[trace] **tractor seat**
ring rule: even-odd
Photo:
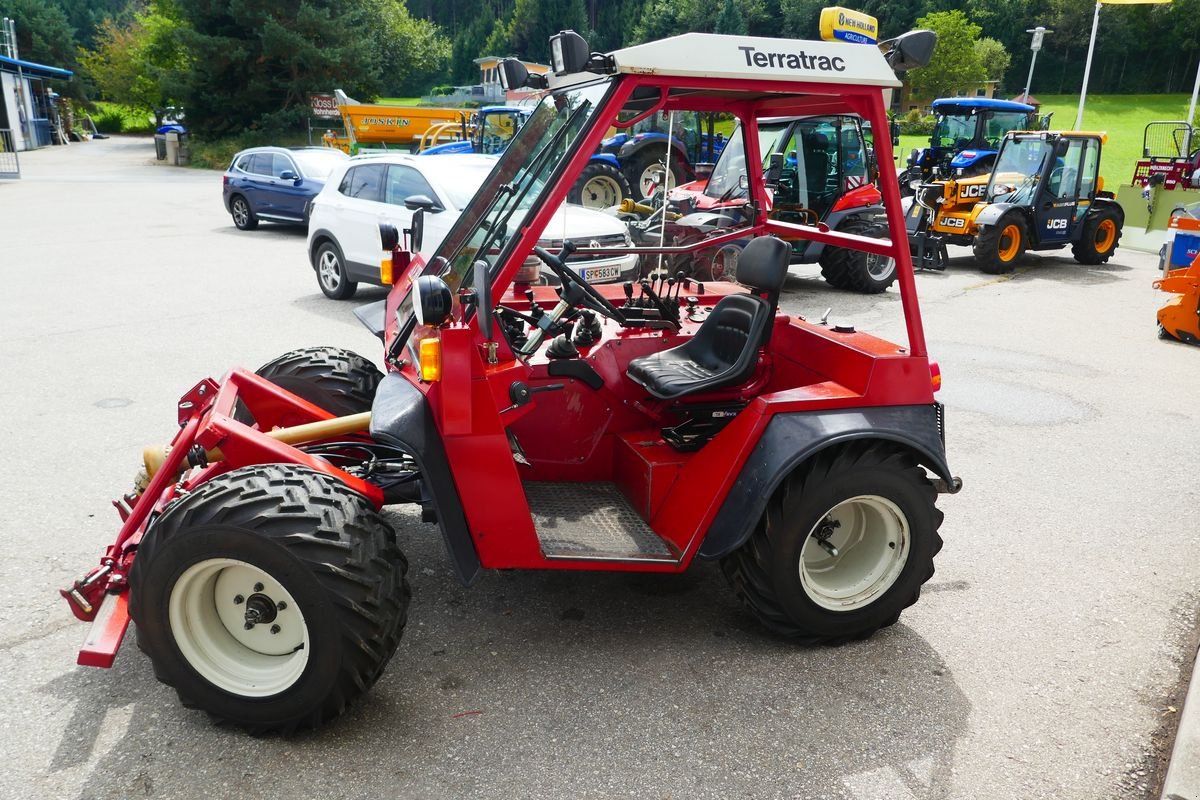
[[[738,260],[738,280],[752,290],[753,294],[729,295],[720,300],[692,338],[679,347],[631,360],[626,374],[655,397],[666,400],[700,392],[746,383],[754,371],[759,351],[768,342],[778,302],[778,295],[786,277],[791,247],[773,235],[754,238],[745,248]]]

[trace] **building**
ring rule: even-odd
[[[901,89],[899,104],[894,110],[902,114],[906,114],[914,110],[918,110],[926,114],[931,113],[931,104],[936,98],[926,98],[915,95],[912,90],[910,85],[906,83]],[[970,97],[994,99],[999,86],[999,80],[989,80],[968,87],[966,91],[954,93],[953,96],[960,97]]]
[[[71,71],[0,55],[0,149],[29,150],[47,146],[55,142],[55,131],[53,120],[57,120],[57,111],[53,106],[54,94],[46,83],[51,80],[70,80],[73,75]]]

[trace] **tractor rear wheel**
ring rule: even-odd
[[[336,416],[344,416],[370,411],[379,382],[383,379],[383,375],[373,363],[364,357],[351,351],[333,347],[308,347],[285,353],[259,368],[256,374],[269,380],[276,385]],[[246,424],[254,422],[252,416],[239,402],[234,418]]]
[[[827,282],[835,288],[849,290],[865,294],[883,293],[896,279],[897,275],[894,259],[845,248],[826,246],[819,257],[822,275]],[[860,216],[852,216],[842,221],[837,227],[837,232],[876,238],[886,238],[887,227]]]
[[[747,543],[722,560],[722,569],[740,600],[755,617],[774,633],[806,643],[837,644],[868,637],[878,629],[895,624],[903,610],[918,600],[921,586],[934,574],[933,559],[943,543],[937,531],[944,515],[935,507],[936,490],[911,455],[893,445],[877,441],[854,443],[822,452],[786,480],[769,501],[766,513]]]
[[[1079,240],[1072,245],[1072,254],[1077,262],[1087,265],[1098,265],[1108,261],[1117,248],[1122,232],[1121,217],[1114,209],[1102,207],[1088,214],[1083,224]]]
[[[395,544],[393,530],[368,501],[332,477],[300,466],[276,464],[243,468],[218,476],[168,506],[143,537],[130,576],[130,615],[137,626],[138,646],[151,658],[157,678],[175,689],[183,705],[257,732],[284,732],[315,726],[338,715],[377,680],[401,639],[411,595],[406,578],[407,562]]]
[[[665,147],[647,147],[631,157],[624,166],[625,174],[635,200],[642,201],[652,196],[653,192],[658,192],[665,177],[667,192],[687,180],[687,175],[679,163],[679,154],[673,151],[670,155],[670,171],[665,171],[660,162],[667,162],[668,155]]]
[[[589,208],[602,209],[619,205],[623,199],[631,195],[630,187],[624,175],[612,165],[601,161],[594,161],[587,164],[568,194],[567,202],[581,205]]]
[[[981,227],[973,246],[974,255],[983,272],[990,274],[1003,274],[1013,271],[1027,246],[1027,228],[1023,217],[1018,211],[1010,211],[1000,217],[996,224]]]

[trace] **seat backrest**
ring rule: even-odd
[[[690,341],[685,346],[688,357],[708,370],[715,372],[730,370],[721,384],[735,384],[745,381],[753,371],[757,359],[756,355],[765,331],[769,326],[773,314],[767,301],[755,295],[738,294],[722,298]]]
[[[750,241],[739,256],[737,268],[737,278],[740,283],[756,291],[776,295],[782,287],[787,276],[791,250],[791,245],[774,236],[759,236]]]

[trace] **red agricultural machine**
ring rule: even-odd
[[[406,563],[382,509],[387,503],[415,503],[441,531],[451,563],[467,584],[487,569],[683,572],[698,560],[716,560],[749,613],[779,636],[805,643],[837,643],[869,637],[917,600],[941,545],[936,495],[961,488],[946,462],[939,371],[927,356],[890,146],[878,141],[888,236],[867,238],[759,213],[704,246],[750,238],[740,257],[737,284],[670,280],[604,288],[583,283],[565,263],[629,248],[543,250],[535,244],[610,127],[663,111],[729,111],[742,125],[747,163],[762,164],[757,120],[770,116],[849,112],[887,129],[883,92],[898,85],[892,70],[927,60],[932,45],[921,31],[895,40],[887,57],[874,47],[693,33],[602,55],[569,30],[552,38],[555,75],[530,77],[518,61],[501,64],[506,83],[549,90],[429,263],[418,257],[424,211],[380,267],[391,293],[359,314],[382,339],[386,376],[363,357],[329,347],[295,351],[263,367],[200,381],[178,402],[179,427],[168,447],[148,450],[145,473],[117,506],[125,522],[98,566],[63,592],[77,617],[93,622],[79,662],[110,667],[131,618],[159,679],[175,687],[184,704],[255,731],[291,731],[333,718],[378,679],[398,645],[410,605]],[[908,342],[897,345],[848,326],[812,322],[778,310],[793,237],[891,258],[896,261]],[[562,287],[513,287],[528,259],[538,259],[559,275]],[[764,175],[753,168],[746,177],[751,204],[766,208]],[[633,247],[651,257],[664,248]]]

